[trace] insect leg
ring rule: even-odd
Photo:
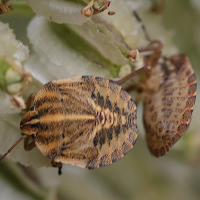
[[[34,93],[33,95],[32,93],[28,98],[26,104],[26,108],[22,110],[23,115],[24,114],[29,111],[31,107],[31,103],[34,101],[35,97]]]
[[[62,173],[61,168],[62,170],[62,163],[58,162],[60,163],[52,161],[51,162],[52,167],[57,167],[58,169],[58,174],[61,175]]]
[[[145,47],[137,48],[137,49],[140,53],[143,52],[147,52],[151,51],[158,52],[162,50],[163,46],[162,42],[158,40],[154,40],[150,41],[150,43]]]
[[[137,107],[139,102],[142,98],[143,100],[146,94],[143,92],[139,94],[138,94],[135,100],[134,100]]]
[[[152,69],[151,68],[150,66],[146,66],[142,67],[140,69],[134,70],[128,75],[120,79],[112,79],[114,82],[120,85],[127,81],[128,80],[129,80],[135,76],[143,72],[148,72]]]
[[[24,149],[27,151],[29,151],[33,149],[36,145],[35,146],[35,141],[33,141],[29,143],[29,140],[30,136],[27,136],[24,140]]]
[[[32,101],[34,101],[35,97],[35,96],[36,95],[32,94],[28,97],[26,104],[26,108],[29,112],[31,105]]]
[[[152,67],[154,67],[157,63],[159,58],[160,58],[163,46],[162,42],[158,40],[152,40],[146,47],[142,47],[137,49],[138,52],[142,53],[151,52],[153,51],[153,53],[149,55],[145,55],[144,58],[145,62],[145,66],[150,65]],[[131,59],[130,60],[134,59],[134,56],[136,49],[135,49],[128,51],[127,57]]]
[[[156,66],[158,61],[161,56],[162,50],[162,43],[159,41],[155,40],[151,42],[150,45],[145,48],[147,49],[143,48],[142,47],[142,51],[140,51],[140,49],[137,51],[142,52],[149,51],[154,51],[151,55],[147,56],[144,57],[145,65],[150,65],[152,68]],[[154,44],[156,44],[157,42],[158,46],[154,46]]]

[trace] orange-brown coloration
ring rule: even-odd
[[[91,168],[90,169],[108,165],[118,160],[131,150],[137,138],[136,113],[136,106],[130,95],[114,82],[103,78],[88,76],[83,76],[64,80],[52,81],[44,85],[37,94],[34,100],[34,110],[27,113],[22,119],[20,125],[22,133],[32,136],[36,145],[42,153],[52,161],[52,165],[60,168],[62,163],[75,165],[81,167]]]
[[[170,58],[161,57],[156,65],[152,69],[152,74],[141,81],[146,81],[146,88],[144,92],[144,110],[143,117],[147,140],[149,148],[152,154],[157,157],[161,156],[167,153],[172,146],[176,143],[186,130],[189,125],[195,102],[196,94],[196,79],[188,57],[180,54],[180,55],[173,56]],[[149,57],[146,57],[148,62]]]

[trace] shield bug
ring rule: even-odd
[[[197,87],[195,75],[188,57],[186,55],[182,54],[175,55],[168,58],[161,55],[163,44],[157,40],[151,40],[142,21],[136,11],[132,11],[137,20],[141,23],[141,27],[146,38],[149,43],[147,47],[137,49],[140,53],[145,52],[154,52],[150,55],[144,55],[144,64],[151,66],[151,73],[147,73],[139,82],[132,87],[137,90],[139,94],[136,103],[142,98],[144,104],[143,119],[148,146],[152,154],[157,157],[165,155],[169,150],[179,139],[184,133],[189,126],[196,98],[196,93]]]
[[[140,81],[137,85],[133,86],[140,92],[139,98],[143,98],[144,107],[143,116],[143,120],[146,132],[147,143],[152,154],[157,157],[165,155],[169,150],[179,139],[187,129],[190,123],[196,97],[196,91],[197,87],[195,75],[188,57],[182,54],[175,55],[168,58],[161,56],[162,43],[158,41],[152,41],[148,47],[137,49],[141,52],[154,50],[153,54],[148,56],[144,56],[145,64],[152,66],[151,74],[147,73]]]
[[[24,135],[8,151],[0,160],[0,163],[12,149],[24,138],[24,146],[25,150],[30,150],[36,146],[47,157],[51,160],[53,166],[59,168],[59,175],[61,171],[62,164],[71,164],[79,167],[92,169],[108,165],[120,159],[131,150],[137,138],[136,111],[136,106],[131,96],[114,81],[103,78],[91,76],[83,76],[64,80],[51,81],[44,85],[39,91],[35,97],[32,94],[27,101],[27,107],[30,107],[31,99],[34,99],[34,107],[22,117],[20,124],[20,129]],[[126,78],[128,79],[143,71],[150,70],[146,67],[139,70],[134,71]],[[33,141],[29,143],[29,137],[33,137]]]

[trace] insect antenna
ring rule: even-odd
[[[27,135],[23,135],[10,149],[0,158],[0,163],[4,160],[7,155],[17,146],[20,141],[27,137]]]
[[[143,52],[149,52],[153,51],[154,52],[149,60],[149,62],[145,64],[148,65],[150,65],[152,67],[156,65],[159,58],[160,58],[163,47],[163,45],[161,41],[157,40],[152,40],[149,35],[147,31],[143,22],[136,11],[134,9],[133,13],[138,22],[141,24],[141,28],[146,39],[149,43],[146,47],[143,47],[137,48],[138,52],[142,53]],[[128,58],[130,58],[130,60],[133,56],[132,55],[134,51],[130,49],[129,53],[128,54]]]
[[[147,31],[143,22],[137,12],[134,10],[133,13],[138,22],[141,24],[141,28],[147,41],[149,41],[150,43],[151,40]]]

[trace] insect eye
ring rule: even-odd
[[[33,105],[30,109],[32,112],[34,110],[34,106]]]

